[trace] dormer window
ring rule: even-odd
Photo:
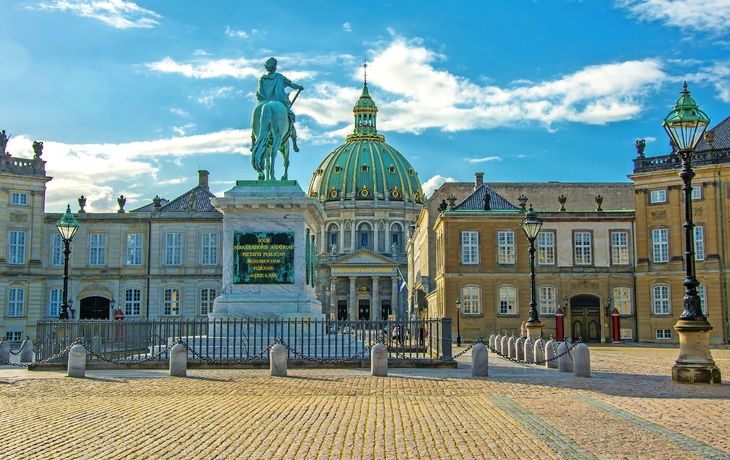
[[[334,172],[337,174],[340,174],[342,172],[342,168],[341,166],[337,166],[334,168]]]
[[[367,165],[363,164],[361,167],[361,172],[365,173],[368,172],[369,168]]]
[[[395,170],[396,171],[394,166],[393,165],[389,165],[387,169],[389,173],[394,174],[395,174]]]
[[[409,168],[408,173],[411,177],[412,176],[414,175],[414,171],[413,168]]]

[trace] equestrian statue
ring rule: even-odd
[[[280,180],[288,180],[289,152],[289,138],[292,142],[292,147],[295,152],[299,151],[296,141],[295,116],[291,109],[293,103],[304,88],[294,83],[276,71],[277,67],[277,60],[271,56],[264,64],[267,73],[260,77],[256,94],[258,103],[253,112],[251,130],[252,135],[251,152],[251,163],[258,176],[258,180],[276,180],[274,173],[274,165],[277,152],[281,152],[283,157],[284,173]],[[290,101],[286,90],[286,86],[297,90],[294,98]]]

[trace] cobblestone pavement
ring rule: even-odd
[[[268,370],[190,370],[187,378],[167,377],[165,371],[87,371],[87,379],[68,379],[58,372],[37,372],[0,368],[0,458],[25,459],[109,459],[132,458],[211,459],[219,458],[290,459],[360,458],[365,459],[600,458],[670,459],[730,458],[730,385],[679,385],[671,382],[670,372],[679,349],[624,346],[591,346],[592,378],[579,378],[553,370],[512,363],[490,354],[490,377],[471,379],[468,353],[457,370],[391,369],[388,377],[371,377],[368,370],[290,369],[288,378],[269,377]],[[713,349],[713,355],[726,381],[730,379],[730,349]]]

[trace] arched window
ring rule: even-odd
[[[366,223],[362,223],[358,228],[358,249],[363,248],[367,248],[372,249],[372,231],[370,225]]]
[[[404,238],[403,231],[403,227],[398,223],[394,223],[391,227],[391,237],[390,246],[391,252],[403,252],[403,242]]]
[[[499,314],[504,315],[511,315],[518,314],[517,303],[517,288],[513,286],[501,286],[498,291],[499,293]]]
[[[557,304],[556,303],[556,288],[551,286],[540,286],[538,289],[538,303],[539,313],[542,314],[552,315],[555,314]]]
[[[478,286],[474,285],[470,285],[462,287],[461,304],[462,302],[462,314],[481,314],[480,294],[480,290]]]
[[[338,252],[340,248],[338,241],[339,229],[337,224],[333,223],[329,225],[327,232],[327,240],[329,247],[327,248],[330,253],[334,253]]]

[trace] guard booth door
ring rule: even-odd
[[[598,297],[589,295],[579,295],[571,298],[570,303],[572,323],[572,339],[576,340],[582,336],[583,342],[600,343],[601,335],[600,299]]]
[[[370,299],[359,299],[358,312],[358,320],[370,320]]]
[[[337,309],[337,317],[338,321],[343,321],[347,320],[347,315],[348,317],[347,310],[347,300],[338,300]]]

